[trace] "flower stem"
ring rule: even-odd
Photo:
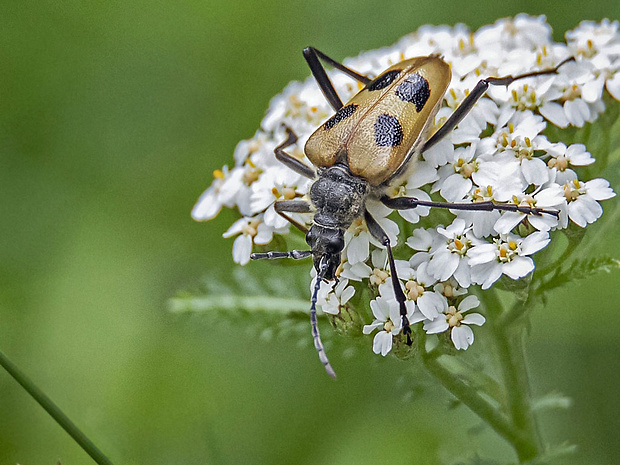
[[[420,348],[424,364],[430,373],[449,391],[494,429],[497,433],[513,445],[520,458],[521,456],[520,451],[536,451],[536,446],[520,429],[516,428],[504,414],[495,406],[483,397],[473,388],[459,377],[443,366],[437,358],[433,356],[425,350],[425,335],[422,331],[420,335]]]
[[[46,411],[81,447],[98,465],[112,465],[112,463],[94,444],[60,409],[50,398],[46,395],[20,370],[0,351],[0,365],[35,399]]]
[[[540,454],[542,447],[542,443],[532,408],[529,379],[523,342],[525,328],[524,324],[508,325],[500,318],[502,311],[501,302],[494,291],[485,293],[485,299],[491,327],[494,338],[508,401],[508,408],[512,422],[516,428],[528,438],[527,447],[521,447],[524,445],[513,444],[521,462],[532,460]],[[521,301],[520,305],[526,305],[525,301]]]

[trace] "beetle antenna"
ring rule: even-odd
[[[317,319],[316,310],[316,304],[318,297],[318,292],[322,281],[328,266],[327,257],[324,255],[321,261],[321,268],[317,274],[316,281],[311,301],[310,316],[314,346],[318,353],[319,359],[324,366],[326,371],[332,378],[336,379],[336,374],[329,362],[322,342],[320,336]]]
[[[276,259],[283,258],[302,259],[307,257],[311,255],[312,251],[308,250],[302,251],[297,250],[293,250],[289,252],[272,252],[274,251],[263,253],[251,253],[250,258],[254,260],[259,259]]]

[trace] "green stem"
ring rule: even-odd
[[[81,447],[98,465],[112,465],[112,463],[93,443],[59,408],[50,398],[46,395],[0,351],[0,364],[46,411]]]
[[[496,347],[508,400],[508,409],[513,423],[528,439],[526,446],[514,444],[521,463],[531,460],[540,454],[542,447],[542,443],[531,405],[530,385],[523,342],[524,332],[524,325],[509,326],[499,317],[502,313],[502,306],[495,292],[491,290],[484,294],[491,327]],[[515,302],[513,309],[518,305],[525,306],[527,301]]]
[[[518,450],[530,450],[535,447],[527,437],[509,421],[509,419],[504,415],[492,404],[484,398],[474,389],[461,379],[443,366],[438,359],[425,350],[425,336],[422,332],[420,339],[420,347],[424,364],[430,373],[449,391],[495,430],[501,436],[511,443]]]

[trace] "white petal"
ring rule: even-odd
[[[459,259],[458,255],[452,253],[447,249],[442,249],[433,255],[429,263],[427,270],[434,278],[439,280],[444,281],[450,278],[456,270],[459,264]]]
[[[555,102],[547,102],[539,108],[540,113],[548,120],[556,126],[562,128],[566,128],[569,124],[569,122],[563,107],[559,104]]]
[[[484,263],[477,265],[473,266],[471,271],[472,281],[482,286],[482,289],[487,289],[496,281],[501,277],[502,273],[502,267],[497,261],[493,261],[488,263]]]
[[[372,324],[368,325],[364,325],[363,330],[363,334],[369,334],[375,330],[376,329],[381,328],[384,326],[384,322],[378,320],[374,320]]]
[[[445,308],[447,308],[447,302],[445,301],[445,297],[432,291],[425,291],[422,296],[417,299],[417,304],[419,309],[422,313],[427,319],[432,320],[436,319]]]
[[[249,218],[245,217],[241,218],[233,223],[228,229],[228,230],[223,233],[222,237],[227,238],[231,237],[238,234],[242,232],[243,228],[248,222]]]
[[[595,200],[599,201],[608,199],[613,197],[616,195],[613,191],[609,186],[609,182],[604,179],[598,178],[589,181],[585,183],[587,194]]]
[[[533,260],[529,257],[515,257],[512,261],[502,264],[501,267],[502,272],[508,276],[513,279],[518,279],[525,276],[531,272],[534,268],[534,264]]]
[[[523,220],[524,214],[517,212],[504,212],[497,222],[495,223],[493,227],[496,232],[500,234],[507,234]]]
[[[467,326],[460,326],[458,327],[454,327],[451,332],[451,338],[457,350],[466,350],[474,341],[474,335],[472,330]]]
[[[615,75],[610,79],[606,80],[606,87],[608,91],[614,99],[620,101],[620,71],[616,71]]]
[[[548,181],[549,177],[547,165],[541,160],[537,158],[533,158],[531,159],[524,159],[521,164],[521,170],[523,175],[525,179],[528,184],[533,184],[537,186],[541,185]]]
[[[574,201],[568,204],[568,208],[570,219],[580,226],[585,227],[588,223],[592,223],[598,219],[602,214],[602,207],[592,198],[586,195],[582,195]]]
[[[412,236],[408,238],[406,242],[408,246],[415,250],[420,251],[427,251],[431,248],[433,241],[433,235],[430,230],[426,230],[421,228],[418,228],[413,231]]]
[[[449,324],[447,323],[446,318],[438,318],[432,321],[425,321],[423,328],[427,334],[435,334],[440,333],[445,331],[449,328]]]
[[[252,238],[248,235],[242,235],[244,234],[238,236],[235,240],[233,244],[233,249],[232,253],[234,262],[243,265],[247,264],[250,260],[250,256],[252,248]]]
[[[475,308],[479,306],[480,302],[476,295],[469,295],[468,296],[464,298],[458,306],[458,311],[463,312],[465,312],[473,308]]]
[[[588,106],[583,100],[578,98],[574,100],[569,100],[564,103],[565,112],[571,124],[577,127],[582,127],[585,121],[589,120],[590,116],[590,112]]]
[[[343,305],[347,303],[353,296],[355,293],[355,288],[352,286],[347,286],[342,293],[340,297],[340,303]]]
[[[217,193],[214,185],[210,186],[200,197],[193,208],[191,214],[192,218],[197,221],[206,221],[212,219],[220,212],[222,205],[217,198]]]
[[[373,352],[376,354],[382,354],[380,355],[385,356],[390,352],[392,348],[392,335],[385,331],[381,331],[375,335],[373,342]]]
[[[496,245],[488,243],[477,245],[468,250],[467,255],[469,258],[469,262],[470,266],[472,266],[484,263],[490,262],[495,260],[497,256],[497,249]]]
[[[257,228],[257,233],[253,239],[254,243],[262,245],[269,243],[273,237],[273,232],[272,228],[265,223],[260,223]]]
[[[576,166],[586,166],[592,164],[595,160],[590,153],[585,150],[585,145],[581,144],[573,144],[568,147],[566,151],[566,155],[569,159],[571,165]]]
[[[550,241],[549,234],[546,232],[539,231],[541,232],[536,232],[529,235],[521,241],[521,255],[530,255],[535,253],[544,248]]]
[[[460,322],[470,325],[474,324],[472,325],[482,326],[486,321],[485,317],[482,315],[478,313],[470,313],[472,314],[467,314],[463,320]]]
[[[370,301],[370,306],[373,314],[376,319],[385,322],[389,319],[389,307],[386,299],[382,297],[379,297],[374,300]]]
[[[463,199],[472,187],[472,183],[470,179],[463,178],[461,174],[456,173],[448,177],[445,181],[440,191],[441,196],[445,198],[449,202],[455,202]]]
[[[439,177],[436,169],[430,163],[421,161],[416,164],[415,169],[409,177],[407,181],[407,189],[413,189],[418,188],[436,181]]]
[[[346,251],[346,256],[349,263],[353,264],[366,261],[369,257],[369,233],[364,231],[357,236],[353,236],[347,246]]]

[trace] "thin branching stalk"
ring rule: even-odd
[[[514,425],[507,416],[502,413],[499,409],[479,394],[476,389],[472,387],[456,375],[442,365],[438,358],[432,356],[424,349],[426,336],[422,333],[420,339],[420,347],[424,364],[428,371],[449,391],[482,419],[515,448],[520,459],[524,456],[535,457],[539,451],[535,442]]]
[[[35,401],[41,405],[44,409],[80,446],[98,465],[112,465],[112,463],[95,445],[66,415],[49,397],[45,394],[15,365],[0,351],[0,364],[24,389]]]
[[[523,342],[525,326],[517,323],[512,325],[505,324],[499,317],[502,313],[502,304],[494,290],[485,293],[484,298],[490,318],[490,325],[496,348],[496,353],[502,373],[504,386],[507,397],[509,415],[514,426],[528,438],[528,447],[524,448],[514,444],[521,463],[531,460],[541,453],[542,443],[532,408],[528,373]],[[517,301],[514,306],[525,306],[527,301]]]

